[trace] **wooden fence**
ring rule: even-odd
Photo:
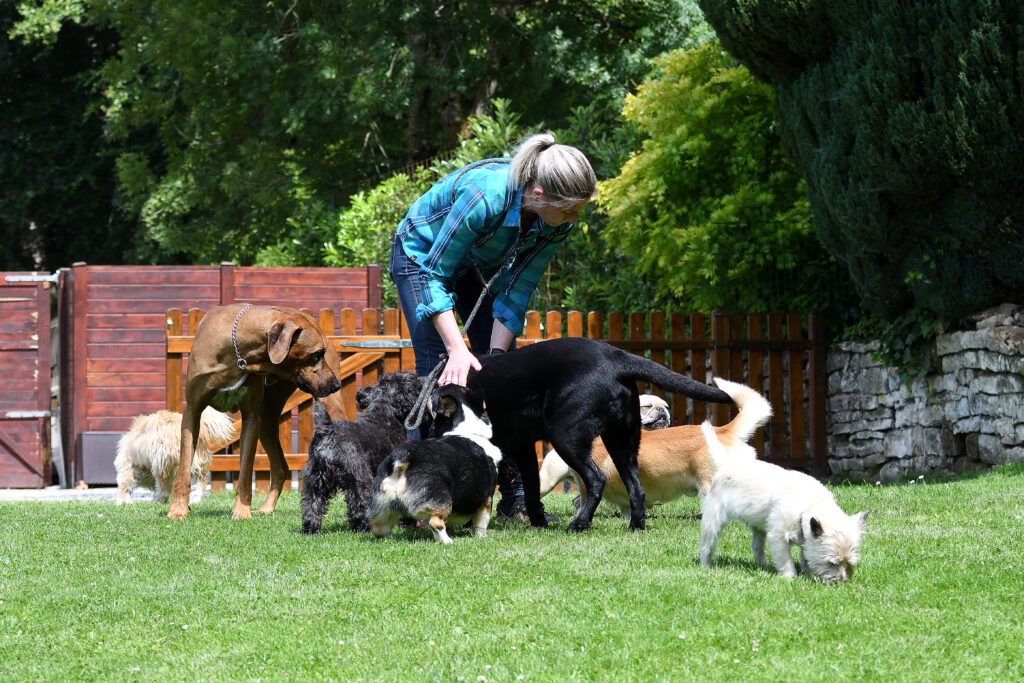
[[[50,441],[51,427],[51,357],[50,318],[51,286],[42,273],[0,273],[0,488],[49,486],[52,477]]]
[[[773,415],[765,430],[759,430],[751,441],[765,459],[786,467],[801,469],[823,477],[827,472],[825,448],[825,350],[820,316],[795,314],[742,315],[717,312],[709,317],[703,314],[591,314],[530,311],[523,334],[516,344],[525,345],[563,336],[591,337],[647,357],[681,373],[709,383],[714,375],[747,384],[764,394],[773,407]],[[342,364],[342,395],[347,415],[356,416],[355,395],[357,385],[374,383],[380,374],[415,367],[405,322],[398,310],[323,310],[315,314],[326,337],[340,353]],[[193,332],[204,314],[200,309],[167,311],[166,349],[167,409],[181,411],[183,404],[183,374]],[[280,431],[289,467],[294,472],[304,466],[312,432],[312,397],[297,390],[282,414]],[[637,388],[664,396],[670,403],[674,424],[699,423],[709,416],[717,426],[729,421],[735,408],[667,395],[655,387],[641,385]],[[214,456],[211,472],[212,490],[224,490],[229,472],[237,478],[238,456],[230,453],[236,444],[223,444],[225,451]],[[257,490],[265,490],[269,482],[269,464],[265,455],[257,455],[255,466]]]
[[[67,482],[85,481],[90,484],[113,483],[115,474],[113,463],[117,439],[129,429],[134,416],[158,411],[166,402],[164,319],[168,308],[201,309],[241,301],[296,307],[380,307],[380,267],[350,268],[275,268],[237,267],[229,262],[214,266],[98,266],[79,263],[58,273],[61,426]]]

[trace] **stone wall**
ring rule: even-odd
[[[903,384],[894,370],[871,360],[871,352],[877,349],[877,343],[843,343],[828,353],[827,420],[829,464],[834,477],[888,481],[936,470],[956,472],[999,463],[1024,462],[1024,306],[1005,305],[975,317],[975,329],[938,335],[929,350],[931,370],[924,378]]]

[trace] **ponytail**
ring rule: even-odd
[[[544,191],[546,201],[552,205],[571,206],[588,199],[593,195],[596,188],[597,179],[590,163],[580,149],[567,145],[557,144],[551,133],[537,133],[520,144],[515,153],[510,166],[509,183],[512,187],[526,191],[538,184]]]

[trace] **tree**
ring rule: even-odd
[[[623,115],[647,136],[640,151],[627,161],[618,176],[601,183],[598,202],[610,218],[602,238],[636,260],[638,272],[647,275],[678,305],[707,311],[717,308],[750,311],[833,308],[842,300],[842,274],[815,239],[804,184],[799,174],[785,156],[773,121],[772,92],[713,42],[692,50],[676,50],[657,60],[661,71],[644,82],[627,103]]]
[[[130,256],[135,238],[135,224],[125,218],[116,205],[114,160],[102,143],[102,117],[91,105],[91,94],[82,74],[104,60],[112,51],[113,35],[87,27],[70,26],[50,43],[27,45],[5,38],[0,45],[0,178],[0,206],[4,207],[0,217],[0,270],[53,270],[79,260],[95,263],[121,263]],[[0,4],[0,33],[7,34],[19,16],[12,2]]]
[[[701,6],[728,50],[774,88],[785,143],[806,178],[818,236],[829,251],[844,264],[868,308],[884,320],[904,319],[918,326],[922,316],[955,318],[1004,300],[1018,300],[1024,284],[1024,194],[1020,191],[1024,165],[1024,65],[1018,57],[1024,49],[1024,7],[1010,0],[849,1],[794,0],[701,0]]]
[[[43,0],[18,6],[24,17],[13,33],[21,39],[46,40],[70,24],[110,30],[118,35],[118,51],[95,71],[108,144],[116,148],[120,199],[157,248],[141,255],[148,260],[162,260],[179,253],[201,263],[229,259],[250,264],[264,248],[287,242],[311,217],[345,204],[348,197],[388,170],[458,144],[469,116],[483,111],[492,97],[509,96],[532,124],[559,119],[570,108],[590,100],[595,87],[622,93],[648,69],[648,59],[684,33],[676,0],[612,0],[538,3],[531,0],[418,2],[381,1],[225,3],[197,0],[163,3],[141,0]],[[156,142],[155,147],[137,144],[139,139]]]

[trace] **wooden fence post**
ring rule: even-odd
[[[809,394],[811,465],[812,474],[819,477],[825,477],[829,471],[827,456],[826,429],[826,351],[824,341],[824,320],[819,311],[809,315],[809,340],[811,344],[809,364]]]
[[[799,463],[806,460],[807,451],[805,442],[804,411],[803,350],[791,346],[788,355],[789,411],[790,445],[789,457]],[[787,339],[791,342],[800,342],[802,338],[802,320],[800,314],[788,314],[787,319]]]
[[[729,378],[730,371],[729,332],[729,316],[723,311],[717,310],[712,313],[712,374],[718,377]],[[730,409],[728,405],[715,403],[712,409],[713,421],[716,426],[726,425],[730,420]]]
[[[220,262],[220,304],[225,305],[235,303],[235,289],[234,285],[235,275],[235,264],[232,262]]]
[[[177,353],[173,354],[167,352],[165,361],[166,371],[165,382],[166,386],[165,399],[167,411],[182,412],[183,408],[183,389],[182,384],[183,362],[182,354]],[[167,311],[166,324],[166,336],[182,336],[182,313],[180,309],[171,309]]]
[[[772,416],[769,423],[768,436],[771,449],[770,454],[771,459],[777,463],[781,464],[787,456],[785,448],[786,424],[785,401],[783,394],[785,378],[783,363],[783,351],[773,346],[769,350],[769,392],[768,396],[772,409]],[[782,341],[782,318],[780,314],[771,313],[768,317],[768,339],[770,343]]]

